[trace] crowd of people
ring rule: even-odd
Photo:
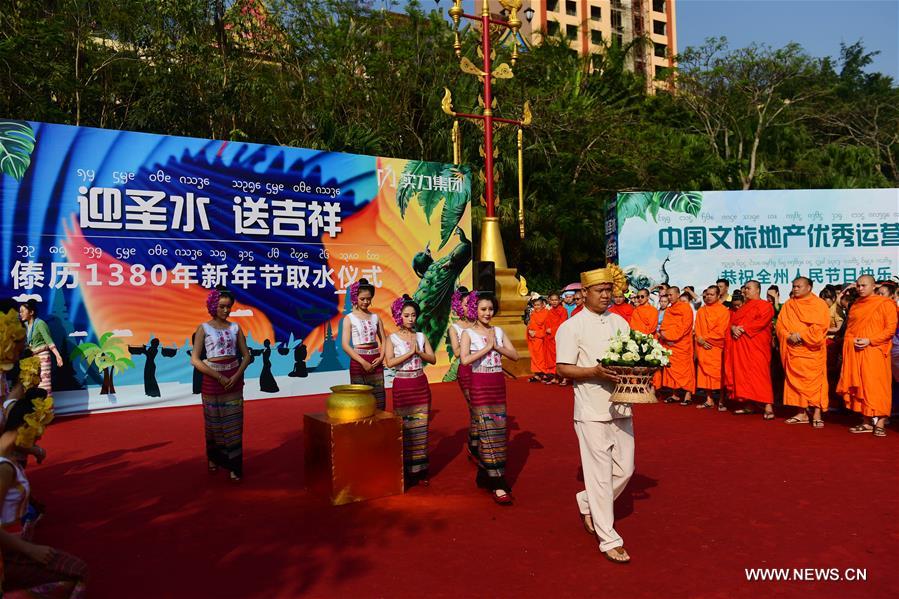
[[[15,303],[4,301],[0,309],[0,442],[0,597],[4,592],[19,591],[36,597],[84,597],[86,590],[87,566],[81,559],[55,548],[34,542],[36,525],[44,517],[45,507],[34,498],[26,470],[30,458],[40,463],[46,459],[46,452],[38,443],[46,426],[53,418],[53,400],[50,394],[50,355],[62,361],[44,322],[37,318],[37,307],[32,299],[16,308]]]
[[[729,281],[721,278],[698,294],[694,287],[663,284],[636,290],[627,297],[622,290],[612,297],[608,310],[624,319],[632,329],[655,336],[672,353],[669,366],[657,373],[654,383],[661,401],[688,406],[701,399],[696,407],[743,415],[761,413],[764,419],[773,421],[775,398],[794,408],[785,422],[823,428],[825,412],[843,407],[862,415],[862,421],[849,432],[886,436],[885,426],[891,411],[892,384],[899,382],[899,331],[896,326],[899,286],[895,281],[877,281],[868,274],[847,285],[827,285],[815,295],[812,281],[804,276],[795,279],[785,300],[776,285],[768,286],[763,300],[761,283],[750,280],[731,294]],[[561,322],[582,309],[583,291],[571,290],[532,298],[525,316],[533,376],[530,381],[564,385],[568,382],[557,374],[555,334]]]

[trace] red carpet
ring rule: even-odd
[[[432,433],[432,485],[401,496],[339,507],[328,506],[303,491],[302,414],[323,409],[323,397],[248,402],[246,409],[245,480],[238,486],[206,473],[200,407],[174,408],[59,419],[46,434],[47,463],[29,468],[35,494],[48,508],[36,539],[84,557],[92,569],[91,596],[102,598],[215,597],[499,597],[893,597],[899,546],[899,434],[894,427],[886,439],[847,434],[845,424],[829,422],[823,430],[673,405],[640,406],[636,411],[637,472],[617,506],[618,528],[634,561],[625,567],[607,562],[581,527],[573,498],[581,486],[570,390],[511,382],[509,474],[518,503],[510,509],[498,506],[474,486],[474,469],[463,455],[466,419],[462,398],[455,384],[435,385]],[[866,568],[867,582],[747,582],[744,568]]]

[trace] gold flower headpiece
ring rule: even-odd
[[[34,411],[24,416],[25,423],[18,428],[17,432],[17,436],[15,444],[19,447],[28,449],[33,446],[37,439],[42,436],[45,428],[53,419],[55,415],[53,409],[53,399],[51,395],[43,399],[37,398],[32,400]]]
[[[38,386],[41,380],[40,375],[41,366],[40,362],[40,358],[36,356],[32,356],[19,361],[20,371],[19,380],[22,384],[25,390]]]
[[[12,309],[5,313],[0,313],[0,370],[4,371],[8,371],[12,369],[15,363],[17,357],[16,346],[24,339],[26,334],[25,329],[20,320],[16,311]]]

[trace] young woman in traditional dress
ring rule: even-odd
[[[227,290],[216,289],[210,292],[207,298],[207,309],[212,318],[198,327],[194,337],[194,344],[191,354],[191,364],[203,374],[202,388],[207,459],[209,472],[214,473],[220,467],[227,469],[233,482],[241,481],[242,473],[243,390],[243,374],[252,359],[245,338],[236,323],[227,322],[235,301],[234,296]],[[201,361],[200,356],[205,348],[206,359]]]
[[[424,486],[428,486],[428,431],[431,394],[427,378],[423,371],[424,363],[432,364],[436,362],[435,354],[424,334],[415,330],[416,321],[420,313],[420,306],[407,295],[392,302],[392,313],[399,330],[386,338],[385,362],[388,367],[395,368],[395,377],[393,381],[393,412],[403,420],[403,457],[405,478],[407,488],[420,482]]]
[[[20,317],[26,328],[27,347],[31,350],[32,354],[38,357],[41,365],[40,378],[40,387],[46,390],[48,394],[52,394],[51,371],[52,367],[51,360],[51,353],[54,357],[58,368],[63,366],[63,360],[53,341],[48,325],[42,319],[37,318],[38,310],[38,304],[34,299],[30,299],[20,305],[19,312]]]
[[[29,506],[30,484],[15,456],[19,451],[24,450],[39,437],[40,430],[52,417],[52,405],[47,402],[46,395],[41,391],[40,398],[34,399],[36,389],[32,389],[10,408],[0,436],[0,547],[2,551],[3,591],[24,590],[30,596],[79,598],[85,596],[86,564],[77,557],[47,546],[31,543],[31,529],[23,525],[23,518]],[[25,423],[25,416],[30,416],[31,423]]]
[[[375,287],[364,278],[350,286],[349,291],[353,310],[345,317],[341,340],[342,348],[351,357],[350,370],[351,383],[368,385],[372,387],[377,409],[384,410],[386,406],[383,372],[383,351],[382,344],[385,336],[382,324],[376,314],[369,311],[375,292]]]
[[[498,300],[491,294],[478,294],[474,312],[468,315],[475,322],[471,328],[465,330],[462,337],[461,362],[472,367],[470,401],[478,420],[478,441],[477,454],[478,464],[477,485],[491,492],[494,500],[500,505],[512,505],[511,487],[504,477],[506,456],[507,434],[506,417],[507,413],[505,380],[502,368],[502,356],[517,362],[517,352],[501,328],[491,325],[492,318],[499,310]]]
[[[458,320],[451,325],[449,336],[454,356],[461,357],[461,340],[463,331],[471,327],[473,323],[468,318],[468,302],[473,297],[476,304],[477,298],[476,294],[470,294],[466,287],[459,287],[452,297],[452,309]],[[477,447],[477,418],[471,407],[470,399],[471,365],[463,365],[460,358],[457,368],[457,380],[469,410],[469,428],[467,448],[469,459],[475,460]]]

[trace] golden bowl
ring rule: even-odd
[[[339,385],[331,387],[331,393],[327,401],[326,408],[328,416],[333,419],[342,421],[357,420],[373,416],[376,410],[376,403],[372,386],[357,384]]]

